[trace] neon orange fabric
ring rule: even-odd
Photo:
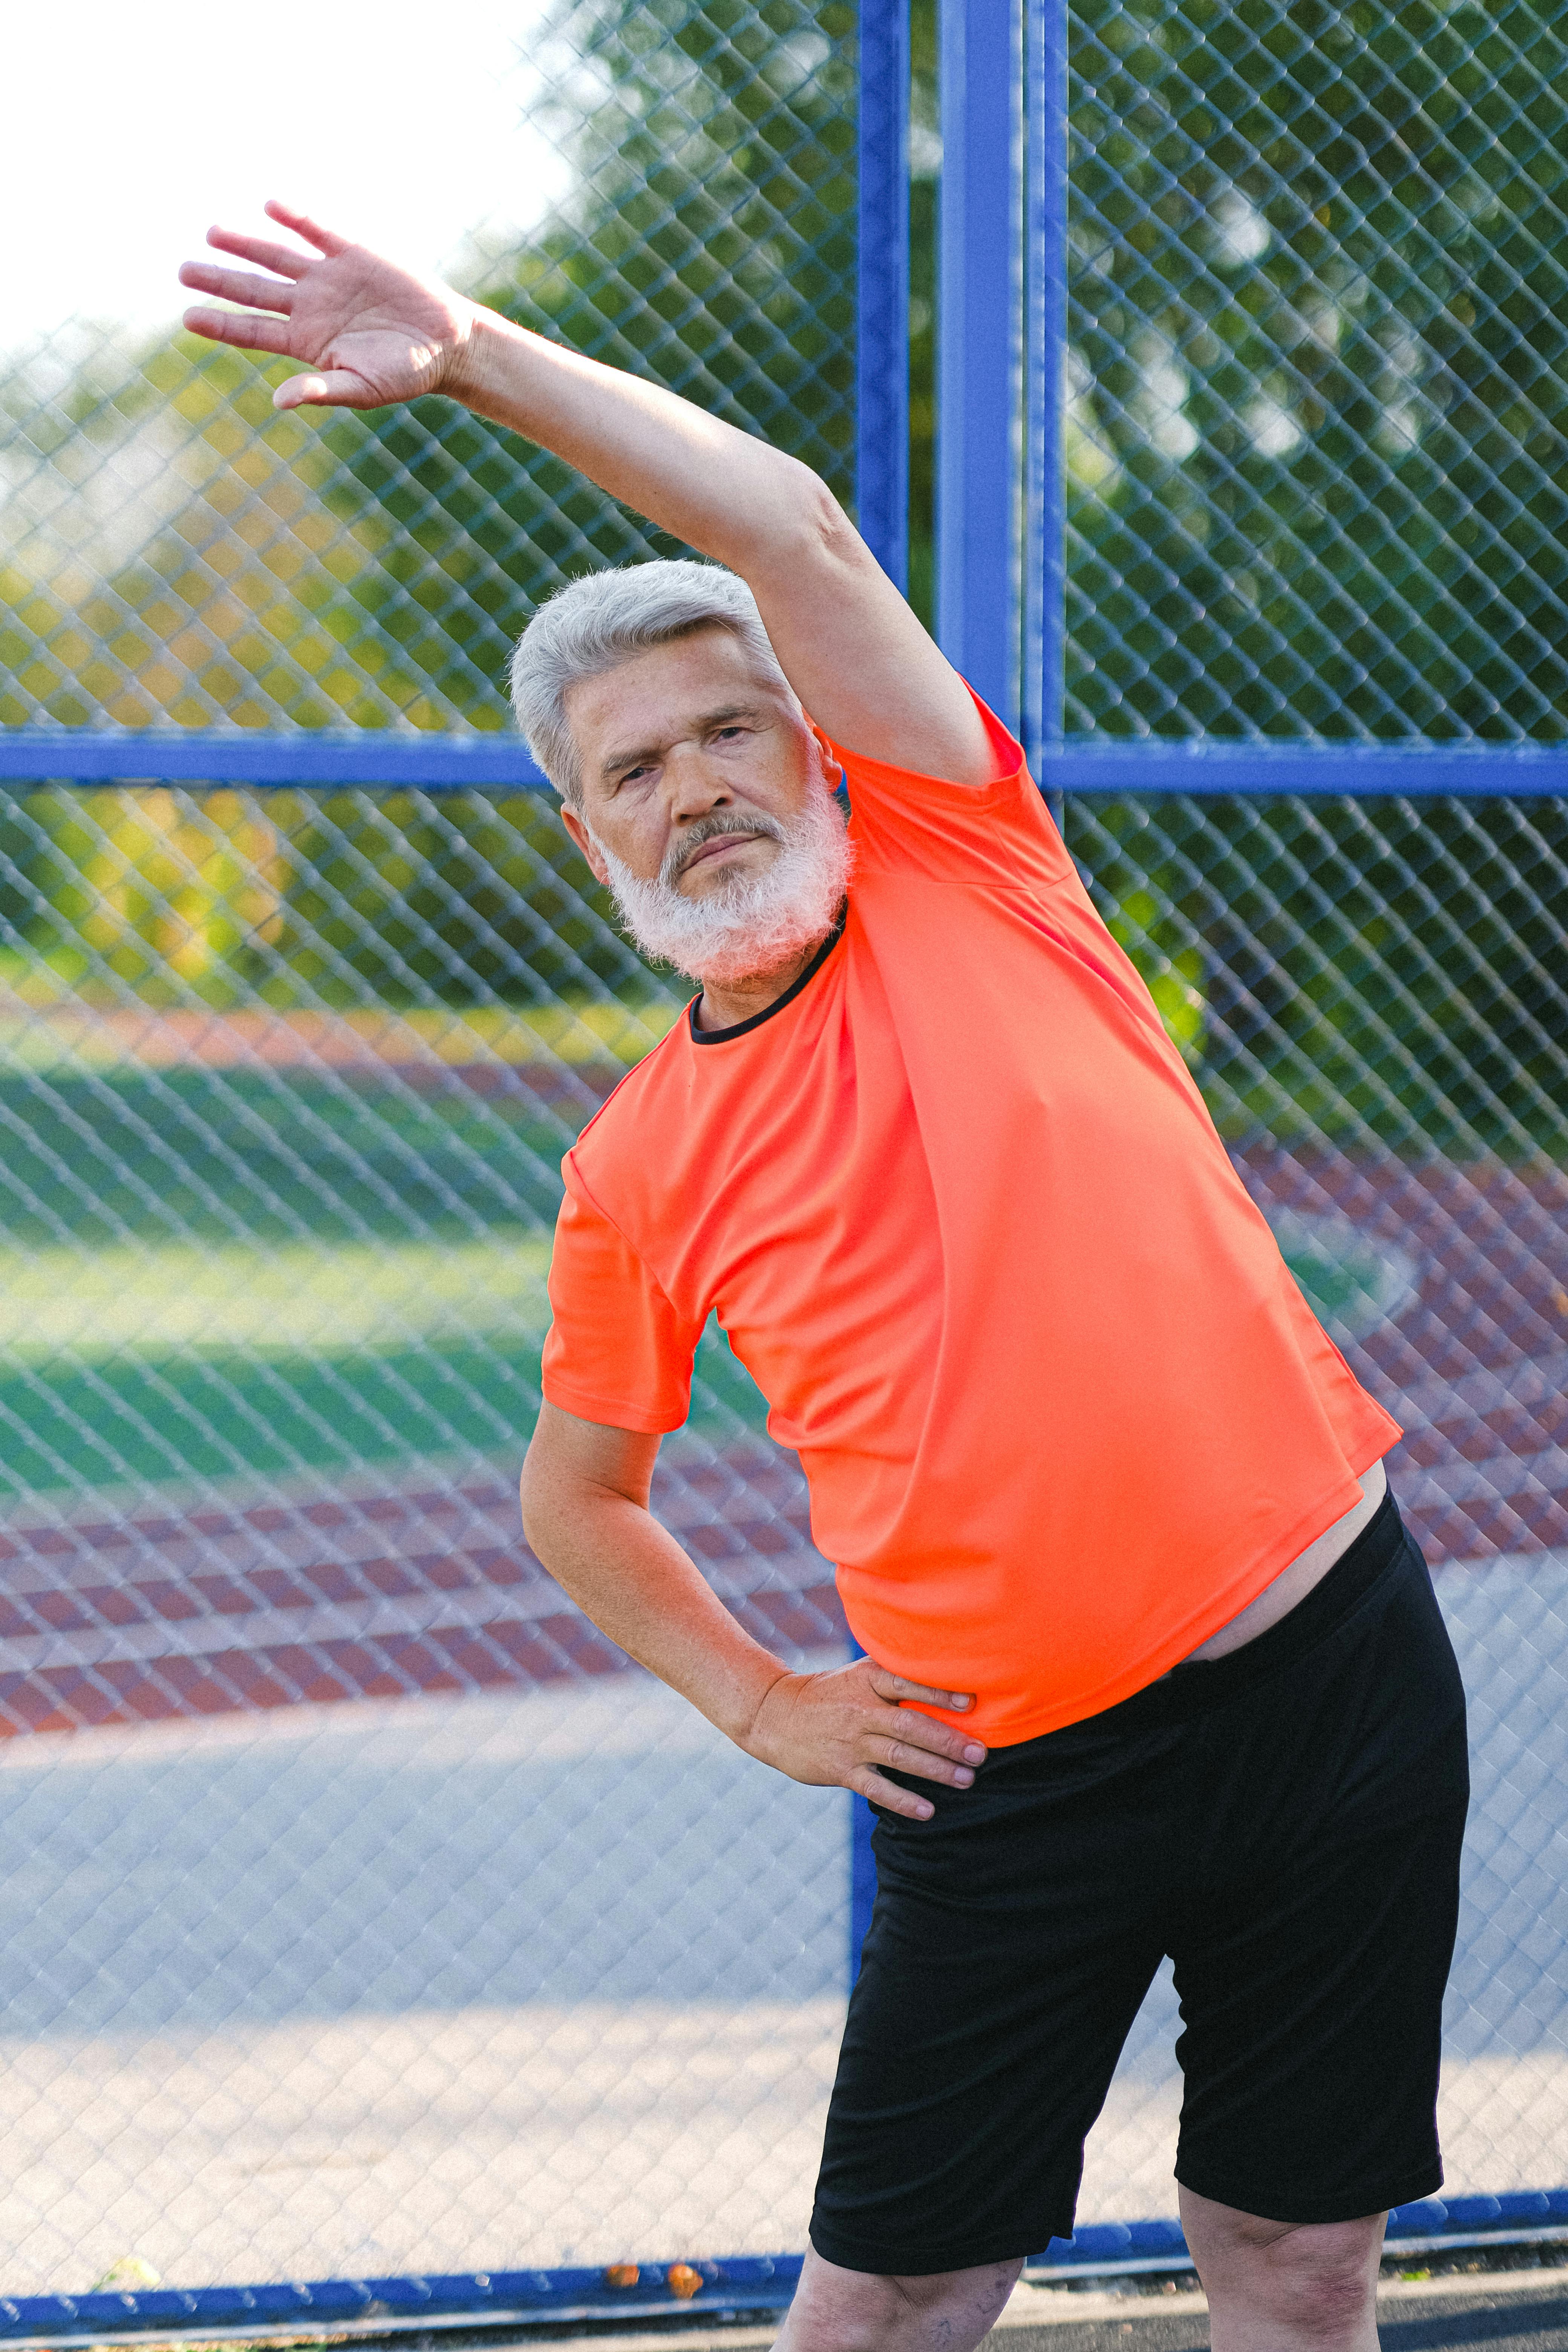
[[[858,856],[845,933],[793,999],[742,1031],[701,1043],[684,1019],[621,1086],[569,1153],[551,1285],[555,1318],[543,1359],[545,1396],[577,1416],[647,1433],[672,1430],[686,1417],[692,1349],[711,1309],[768,1401],[773,1435],[798,1452],[810,1486],[815,1540],[834,1562],[850,1625],[870,1655],[910,1678],[977,1694],[971,1723],[993,1744],[1017,1742],[1109,1706],[1162,1674],[1233,1615],[1360,1496],[1354,1481],[1401,1433],[1357,1382],[1301,1299],[1141,980],[1094,910],[1010,737],[992,719],[1004,781],[969,790],[843,753]]]

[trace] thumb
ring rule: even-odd
[[[343,370],[331,370],[321,373],[306,373],[291,377],[275,390],[272,402],[275,409],[288,411],[305,404],[358,406],[364,405],[365,383],[355,373]]]

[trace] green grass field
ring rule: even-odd
[[[189,1070],[0,1080],[0,1495],[11,1495],[375,1467],[454,1453],[519,1458],[536,1411],[539,1352],[549,1315],[545,1282],[560,1157],[571,1131],[521,1095],[494,1098],[300,1078],[298,1074]],[[760,1399],[721,1341],[711,1335],[702,1349],[698,1418],[712,1424],[760,1418]]]
[[[519,1459],[537,1410],[539,1352],[550,1314],[545,1285],[561,1158],[576,1119],[521,1085],[482,1095],[465,1086],[250,1068],[89,1069],[57,1063],[0,1077],[0,1497],[63,1493],[377,1469],[438,1455]],[[1388,1310],[1409,1272],[1346,1232],[1300,1220],[1279,1236],[1299,1280],[1336,1336],[1354,1336]],[[715,1330],[700,1352],[693,1419],[714,1433],[763,1422],[762,1400]]]

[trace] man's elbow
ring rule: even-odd
[[[774,497],[752,511],[751,561],[765,560],[770,566],[788,563],[793,572],[802,566],[852,564],[871,560],[852,521],[822,478],[800,460],[784,458]]]
[[[552,1502],[560,1483],[558,1471],[552,1475],[550,1464],[541,1458],[542,1451],[537,1435],[527,1451],[520,1477],[520,1502],[524,1539],[538,1559],[548,1567],[550,1551],[554,1549],[553,1533],[559,1523],[559,1513]]]

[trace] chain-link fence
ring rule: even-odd
[[[1568,738],[1568,56],[1561,11],[1532,0],[1436,9],[1426,0],[1080,0],[1072,16],[1067,733],[1563,741]]]
[[[514,1475],[532,1414],[560,1152],[680,1002],[626,946],[543,799],[521,793],[176,790],[22,791],[0,803],[0,1759],[10,1911],[0,1970],[12,2126],[0,2163],[0,2290],[79,2289],[132,2255],[183,2284],[798,2250],[848,1975],[847,1808],[742,1759],[584,1623],[521,1546]],[[1410,5],[1153,6],[1077,16],[1073,352],[1068,421],[1069,730],[1563,739],[1563,124],[1559,35],[1540,9],[1436,18]],[[1394,1478],[1435,1563],[1473,1694],[1479,1785],[1444,2101],[1451,2184],[1477,2191],[1568,2183],[1568,1972],[1561,1871],[1568,1581],[1568,806],[1559,801],[1068,800],[1068,836],[1318,1311],[1410,1432]],[[435,402],[373,417],[274,415],[268,371],[179,336],[137,343],[84,326],[7,363],[0,555],[0,719],[9,727],[500,729],[510,637],[562,576],[659,543],[552,461]],[[676,385],[805,457],[847,497],[854,421],[855,21],[835,0],[562,0],[540,37],[533,125],[560,196],[525,244],[475,243],[464,282],[519,317]],[[656,1500],[744,1621],[792,1659],[841,1654],[845,1632],[793,1463],[767,1442],[755,1391],[710,1335],[688,1428],[665,1448]],[[1176,2086],[1166,1986],[1148,2004],[1089,2152],[1085,2219],[1168,2212]],[[923,335],[916,316],[914,580],[925,583]],[[917,167],[935,169],[926,18],[915,25]],[[912,210],[917,279],[930,259],[924,194]]]
[[[132,2251],[176,2281],[607,2261],[799,2245],[846,1984],[848,1888],[843,1801],[788,1785],[730,1750],[577,1617],[521,1547],[512,1479],[532,1410],[559,1150],[674,1007],[573,887],[563,839],[542,801],[155,792],[21,797],[7,812],[2,1424],[7,1490],[0,1722],[18,1734],[2,1751],[12,1921],[0,1949],[12,2112],[2,2249],[11,2289],[79,2288]],[[1567,1828],[1561,1656],[1568,1615],[1568,998],[1552,952],[1568,899],[1568,806],[1522,803],[1073,801],[1068,833],[1115,929],[1138,957],[1302,1284],[1359,1371],[1408,1427],[1395,1482],[1437,1568],[1476,1706],[1478,1801],[1445,2095],[1451,2185],[1483,2191],[1568,2179],[1568,1993],[1555,1848]],[[708,1341],[691,1424],[666,1449],[658,1503],[747,1623],[794,1657],[831,1654],[843,1638],[827,1569],[808,1545],[798,1475],[763,1435],[755,1396],[721,1345]],[[1147,2008],[1091,2150],[1086,2219],[1167,2210],[1176,2097],[1166,1986]]]
[[[0,724],[500,727],[507,722],[503,672],[510,643],[540,596],[581,570],[645,553],[661,542],[640,520],[609,504],[556,460],[437,399],[373,415],[276,415],[269,392],[288,373],[180,334],[134,342],[86,321],[15,354],[0,376],[0,415],[10,427],[0,467]],[[853,442],[854,12],[840,0],[556,0],[529,43],[537,90],[530,113],[540,176],[566,191],[527,240],[512,247],[477,238],[457,274],[468,292],[596,357],[647,373],[798,454],[847,497]]]
[[[118,1727],[8,1744],[5,1843],[15,1903],[0,1960],[11,2111],[0,2259],[10,2291],[80,2288],[132,2252],[178,2283],[588,2262],[799,2244],[847,1979],[847,1805],[784,1784],[643,1680],[568,1604],[521,1546],[515,1475],[533,1412],[560,1152],[676,1006],[603,923],[542,802],[149,792],[14,800],[6,812],[1,1418],[6,1492],[0,1722],[9,1733]],[[734,1360],[706,1345],[692,1420],[662,1461],[658,1505],[747,1623],[791,1657],[844,1654],[831,1572],[808,1545],[799,1477],[769,1444]]]

